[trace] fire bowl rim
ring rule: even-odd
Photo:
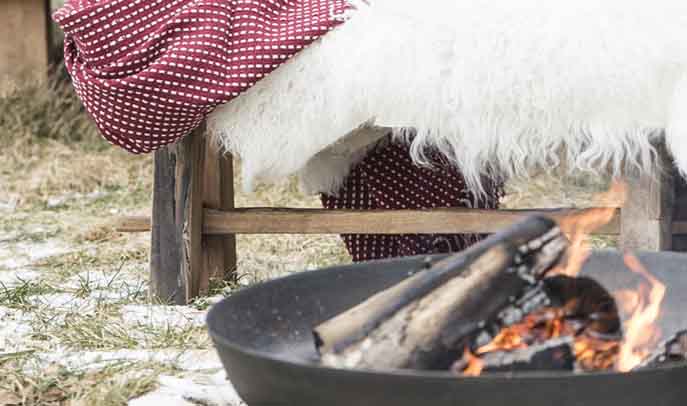
[[[487,381],[491,380],[516,379],[520,381],[536,380],[585,379],[603,377],[618,377],[630,375],[635,376],[679,369],[687,367],[687,361],[670,363],[627,373],[612,371],[598,371],[579,373],[564,371],[520,371],[515,374],[511,372],[496,372],[474,377],[457,376],[449,371],[435,371],[400,369],[385,369],[381,370],[367,369],[339,369],[316,364],[306,359],[286,359],[273,352],[256,350],[237,344],[217,331],[215,327],[216,322],[222,319],[221,312],[223,307],[261,290],[277,287],[286,283],[296,283],[300,280],[310,278],[314,275],[321,275],[347,270],[368,268],[372,265],[379,267],[392,265],[400,262],[437,261],[447,255],[433,255],[399,259],[398,258],[362,263],[332,266],[310,271],[300,272],[259,283],[241,290],[213,305],[206,317],[209,335],[217,347],[221,346],[232,351],[287,367],[296,367],[312,372],[324,372],[336,374],[345,373],[351,373],[369,377],[419,377],[427,379],[470,381]],[[645,252],[638,255],[684,255],[686,254]],[[595,250],[593,254],[617,253],[617,250]],[[406,271],[407,277],[419,271],[418,269]]]

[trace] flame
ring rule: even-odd
[[[624,324],[624,337],[620,347],[620,351],[616,367],[617,371],[626,372],[631,371],[650,355],[650,349],[660,340],[660,331],[655,324],[661,312],[661,307],[666,291],[666,286],[649,273],[635,256],[627,253],[624,258],[626,265],[634,272],[642,276],[649,284],[641,284],[634,298],[626,292],[616,296],[616,300],[623,309],[633,309],[630,316]],[[622,303],[630,297],[631,303]]]
[[[478,355],[482,355],[489,352],[500,351],[508,351],[518,349],[523,349],[528,347],[523,338],[524,334],[532,328],[531,323],[526,322],[522,324],[512,326],[509,328],[503,329],[490,343],[477,349],[476,354]]]
[[[553,273],[572,277],[576,277],[581,271],[591,252],[591,247],[588,241],[588,236],[594,232],[612,221],[616,213],[618,207],[622,206],[626,199],[627,187],[623,182],[614,182],[608,191],[597,196],[593,201],[598,207],[584,210],[565,217],[559,221],[559,225],[569,238],[570,243],[565,266],[561,266],[553,270]]]
[[[574,352],[578,363],[583,370],[609,370],[615,365],[619,350],[619,342],[616,340],[604,340],[587,337],[575,340],[574,347]]]
[[[475,377],[480,376],[484,368],[484,362],[478,357],[473,354],[467,346],[464,353],[464,359],[467,360],[467,367],[461,372],[465,376],[470,376]]]
[[[647,280],[635,290],[623,290],[613,293],[619,313],[631,315],[623,325],[623,338],[610,337],[595,332],[592,319],[576,319],[578,299],[573,299],[558,308],[545,308],[527,315],[523,321],[503,329],[487,344],[472,352],[466,347],[461,365],[467,366],[461,373],[466,376],[479,376],[486,366],[480,356],[492,352],[518,350],[556,338],[566,336],[573,337],[573,349],[578,367],[585,371],[605,370],[630,371],[643,362],[660,338],[660,332],[655,323],[660,314],[660,308],[667,288],[648,272],[634,255],[626,254],[624,258],[627,267]],[[583,210],[559,220],[559,226],[568,236],[570,243],[564,264],[551,271],[550,275],[578,276],[591,251],[588,236],[611,221],[627,196],[625,184],[616,182],[607,192],[597,197],[594,202],[600,207]]]
[[[505,328],[489,343],[477,349],[474,354],[466,348],[464,356],[467,366],[463,374],[469,376],[479,376],[484,368],[484,362],[478,357],[491,352],[521,350],[557,337],[567,336],[574,337],[573,348],[578,367],[583,370],[590,371],[614,369],[621,372],[629,372],[642,363],[648,356],[660,338],[660,332],[655,323],[660,314],[660,308],[666,292],[666,287],[646,270],[635,256],[626,253],[624,260],[629,268],[643,277],[648,282],[640,284],[637,290],[622,290],[613,294],[620,312],[631,315],[623,325],[624,333],[623,340],[596,336],[589,331],[590,323],[580,328],[580,322],[567,316],[577,314],[575,308],[578,299],[573,299],[562,307],[556,308],[550,307],[531,313],[521,322]]]
[[[623,314],[632,314],[637,309],[640,304],[641,297],[638,291],[627,289],[625,290],[620,290],[613,293],[614,298],[619,311]]]
[[[476,356],[467,350],[463,359],[468,365],[463,374],[469,370],[469,376],[476,376],[483,371],[484,363],[477,357],[487,353],[501,351],[509,351],[527,348],[531,345],[544,343],[548,340],[565,336],[570,336],[574,337],[573,351],[580,367],[585,370],[605,370],[613,368],[616,362],[619,351],[619,341],[596,338],[580,332],[580,328],[575,325],[573,320],[566,319],[565,305],[561,308],[545,308],[529,315],[520,323],[505,328],[488,344],[479,348],[475,352]]]

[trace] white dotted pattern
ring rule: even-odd
[[[77,93],[101,132],[108,141],[133,153],[147,153],[178,140],[198,126],[215,107],[237,97],[309,44],[342,22],[341,17],[349,7],[347,0],[68,0],[52,17],[65,31],[65,61]]]
[[[466,188],[465,181],[458,170],[441,159],[437,153],[430,154],[437,163],[433,168],[421,167],[414,164],[410,155],[408,143],[392,142],[387,139],[372,151],[351,171],[337,196],[323,195],[322,201],[325,208],[332,209],[376,210],[383,209],[426,209],[447,207],[497,209],[502,191],[502,185],[490,179],[484,179],[486,197],[479,199]],[[345,244],[354,261],[364,261],[409,256],[444,253],[459,251],[482,239],[484,235],[443,235],[437,234],[383,235],[342,235]]]

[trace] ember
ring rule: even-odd
[[[572,347],[575,361],[575,369],[580,371],[607,370],[613,368],[619,355],[620,341],[617,336],[598,334],[593,329],[595,315],[579,316],[567,310],[570,306],[555,308],[551,307],[543,309],[528,315],[523,322],[506,328],[497,335],[492,342],[477,349],[475,353],[480,356],[485,356],[490,354],[539,346],[557,338],[568,337],[572,339],[573,343]],[[462,372],[455,365],[453,370],[467,376],[479,376],[474,372],[478,369],[472,364],[484,364],[482,358],[474,357],[468,357],[469,361]],[[471,354],[470,350],[466,350],[466,354]]]
[[[629,268],[646,279],[647,284],[641,284],[636,291],[624,290],[614,294],[615,300],[623,312],[630,315],[622,327],[623,335],[619,327],[619,319],[614,309],[608,308],[603,311],[587,312],[581,305],[581,297],[573,297],[560,307],[548,307],[529,314],[522,322],[506,327],[489,343],[476,349],[474,357],[470,350],[466,348],[466,356],[455,364],[453,370],[466,376],[478,376],[484,368],[483,356],[495,353],[524,349],[539,345],[560,337],[571,337],[574,341],[575,369],[579,371],[592,371],[615,370],[622,372],[632,371],[648,359],[659,342],[660,333],[654,325],[660,314],[660,306],[666,291],[665,286],[655,279],[641,264],[635,256],[626,253],[625,262]],[[675,352],[676,345],[672,344],[665,352]],[[474,367],[480,364],[482,368]]]
[[[314,333],[322,364],[333,367],[379,369],[451,369],[456,375],[473,376],[494,372],[508,373],[536,370],[556,370],[582,372],[601,371],[629,372],[648,365],[686,358],[687,340],[684,335],[661,342],[661,332],[657,325],[667,288],[646,269],[635,256],[626,253],[623,264],[636,276],[637,286],[629,290],[610,292],[594,279],[579,275],[591,252],[588,235],[614,218],[617,206],[624,198],[624,187],[619,184],[599,198],[600,209],[591,210],[563,219],[558,224],[544,217],[532,217],[463,252],[430,265],[397,285],[378,293],[359,305],[316,327]]]
[[[593,371],[616,370],[620,372],[629,372],[647,360],[660,339],[660,333],[654,325],[660,314],[660,307],[666,288],[646,270],[635,256],[626,253],[624,260],[627,267],[644,278],[648,284],[642,284],[635,290],[626,290],[613,293],[614,301],[613,306],[609,307],[609,298],[597,297],[598,303],[607,303],[606,310],[589,312],[589,304],[582,307],[580,301],[590,297],[581,291],[571,297],[560,306],[541,309],[530,314],[521,322],[504,328],[491,342],[474,350],[477,356],[464,357],[455,363],[453,370],[466,376],[479,376],[474,372],[484,370],[484,362],[481,357],[500,352],[525,349],[562,337],[572,337],[576,371]],[[625,187],[621,184],[614,184],[610,191],[600,196],[597,203],[608,208],[597,209],[563,219],[561,223],[564,228],[572,231],[566,261],[550,273],[575,278],[580,272],[591,251],[588,241],[588,235],[612,219],[614,212],[613,203],[618,204],[625,200]],[[615,302],[623,313],[631,315],[620,329]],[[552,297],[561,297],[559,292],[550,292]],[[475,368],[473,364],[480,364],[482,368]],[[465,354],[473,354],[467,348]]]

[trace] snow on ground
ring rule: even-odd
[[[8,287],[12,287],[22,283],[25,281],[29,281],[37,278],[39,274],[38,272],[30,270],[15,269],[10,271],[4,270],[0,266],[0,288],[3,286]]]
[[[119,362],[136,362],[134,361],[161,363],[166,364],[187,372],[195,372],[214,371],[223,368],[215,349],[199,350],[185,350],[165,349],[163,350],[123,350],[111,351],[61,352],[39,353],[35,355],[41,365],[57,364],[72,369],[78,369],[93,370],[111,364]]]
[[[33,331],[30,325],[31,316],[23,312],[3,307],[0,307],[0,354],[5,353],[10,353],[24,351],[23,342]]]
[[[205,322],[205,311],[201,311],[185,306],[175,307],[159,305],[125,305],[121,311],[122,319],[126,324],[134,326],[167,327],[176,327],[203,326]]]
[[[19,271],[43,259],[70,252],[69,248],[59,241],[52,240],[41,242],[21,241],[15,242],[9,241],[13,236],[4,236],[0,235],[0,271],[5,270],[12,270]]]
[[[180,377],[163,376],[159,377],[160,389],[129,402],[129,406],[157,406],[161,405],[178,406],[195,406],[199,405],[216,406],[245,406],[235,390],[227,380],[225,372],[221,371],[211,375],[200,375]]]
[[[27,372],[39,372],[52,366],[59,366],[71,371],[98,371],[119,363],[163,365],[176,372],[160,375],[156,389],[130,401],[130,405],[138,406],[157,405],[195,405],[238,406],[243,405],[226,376],[216,352],[208,342],[201,348],[127,348],[107,350],[76,348],[68,330],[63,333],[71,340],[61,339],[57,326],[63,325],[69,330],[75,322],[89,317],[98,318],[102,312],[113,318],[111,322],[127,334],[122,345],[147,345],[158,333],[170,335],[169,341],[175,343],[175,332],[190,334],[204,328],[206,311],[188,306],[166,306],[147,302],[147,275],[140,270],[147,260],[139,260],[127,265],[102,268],[89,265],[89,261],[95,263],[101,254],[91,243],[73,247],[61,240],[58,232],[29,224],[17,230],[0,230],[0,361],[7,356],[30,356],[33,362],[26,364]],[[59,265],[69,270],[61,280],[51,270],[52,262],[69,253],[76,253],[88,259],[83,269],[77,264],[68,263]],[[47,333],[47,337],[35,338],[45,333],[35,330],[41,319],[48,318],[47,324],[58,332]],[[84,326],[85,334],[98,334],[96,327]],[[92,337],[93,341],[83,345],[98,347],[98,337]],[[207,299],[205,303],[215,303],[221,296]],[[105,330],[103,339],[111,339],[111,333]],[[145,370],[132,369],[132,373],[145,374]],[[80,341],[92,338],[79,336]]]

